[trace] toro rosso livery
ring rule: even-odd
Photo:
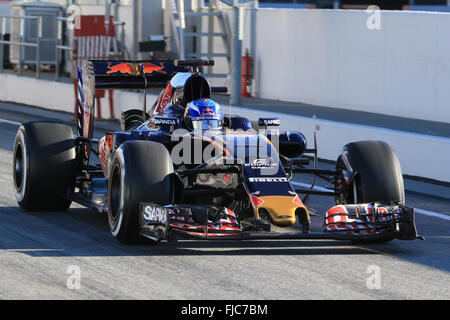
[[[120,242],[133,243],[143,236],[156,242],[186,237],[201,239],[267,239],[278,238],[301,239],[342,239],[371,242],[388,241],[394,239],[410,240],[418,238],[414,222],[414,209],[405,205],[404,188],[399,162],[392,148],[382,141],[360,141],[347,144],[337,159],[335,170],[317,169],[317,146],[308,150],[304,135],[296,131],[279,131],[280,120],[275,118],[260,118],[256,124],[240,116],[226,113],[211,97],[211,92],[226,92],[226,88],[212,87],[200,71],[201,66],[212,65],[214,61],[196,60],[172,61],[87,61],[79,71],[77,136],[67,124],[45,121],[23,123],[15,138],[13,173],[15,192],[19,206],[26,211],[66,210],[72,201],[107,213],[111,232]],[[121,132],[108,132],[100,139],[93,139],[95,89],[144,89],[144,107],[122,112]],[[306,204],[310,195],[333,196],[337,205],[326,211],[322,232],[311,232],[309,211]],[[315,177],[309,188],[298,189],[291,182],[293,174],[311,174]],[[147,109],[146,90],[151,87],[164,87],[156,102]],[[314,187],[316,177],[330,183],[329,191],[317,191]],[[297,232],[279,232],[280,228],[298,226]]]

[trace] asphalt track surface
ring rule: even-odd
[[[61,114],[36,110],[33,115],[11,111],[11,105],[4,109],[5,104],[0,104],[0,142],[0,274],[0,299],[450,299],[450,201],[416,194],[406,193],[407,204],[437,214],[433,216],[417,213],[416,222],[419,234],[426,236],[426,241],[395,241],[379,245],[355,245],[345,241],[316,240],[312,241],[283,240],[279,241],[212,242],[196,241],[162,242],[156,246],[146,245],[131,246],[120,244],[108,231],[107,216],[75,204],[66,212],[48,213],[25,213],[18,208],[13,192],[12,179],[12,148],[18,122],[36,119],[57,117]],[[333,205],[333,199],[315,196],[308,205],[318,213],[312,218],[314,230],[319,232],[324,211]],[[68,289],[67,284],[72,266],[77,266],[81,272],[79,289]],[[380,286],[371,286],[374,274],[372,270],[380,270]],[[95,135],[100,136],[103,130],[96,130]]]

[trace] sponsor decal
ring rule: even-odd
[[[105,175],[106,177],[107,175],[107,161],[106,148],[106,144],[105,137],[103,137],[99,142],[98,146],[99,152],[99,158],[100,164]]]
[[[249,180],[249,182],[288,182],[287,178],[281,177],[250,177]]]
[[[252,166],[259,167],[263,167],[268,165],[268,160],[266,159],[254,159],[252,163]]]
[[[118,63],[120,64],[112,65],[108,65],[108,69],[107,74],[119,73],[124,74],[134,74],[132,73],[136,71],[134,69],[133,71],[132,65],[128,63]]]
[[[251,167],[253,169],[263,168],[267,168],[276,167],[277,165],[278,164],[271,163],[269,159],[263,158],[261,159],[254,159],[251,163],[247,163],[243,164],[247,167]]]
[[[280,124],[280,119],[276,118],[260,118],[258,122],[259,125],[262,126],[279,126]]]
[[[204,116],[215,116],[216,114],[214,110],[211,108],[207,107],[203,109],[201,114]]]
[[[157,65],[150,63],[143,63],[144,69],[145,74],[150,74],[154,72],[156,72],[166,74],[166,73],[164,70],[163,72],[164,66],[162,63],[159,63],[159,65]]]
[[[299,196],[297,195],[296,194],[292,201],[293,203],[298,205],[303,206],[303,204]]]
[[[169,103],[172,96],[172,85],[169,83],[166,88],[163,94],[158,103],[158,105],[155,111],[155,113],[159,113],[163,111]]]
[[[145,221],[146,224],[160,224],[165,225],[167,221],[167,209],[163,207],[156,205],[152,204],[148,204],[143,206],[143,217]]]
[[[114,135],[112,133],[108,133],[108,131],[105,136],[106,150],[108,150],[110,153],[113,149],[114,145]]]
[[[251,200],[254,206],[257,207],[261,206],[264,202],[265,201],[260,198],[256,196],[260,194],[260,191],[257,191],[251,194]]]
[[[151,121],[152,124],[157,125],[174,125],[178,124],[178,120],[177,119],[165,118],[153,118]]]
[[[122,74],[139,75],[139,65],[141,64],[129,63],[120,63],[114,65],[108,64],[108,68],[109,70],[105,73],[109,74],[113,74],[117,73]],[[144,73],[147,74],[151,74],[154,72],[162,73],[166,74],[166,72],[162,70],[164,69],[164,65],[161,63],[158,65],[150,63],[142,63],[142,64],[144,68]]]

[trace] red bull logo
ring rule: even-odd
[[[164,66],[162,63],[159,63],[159,66],[151,63],[143,63],[144,69],[145,74],[150,74],[154,72],[156,72],[166,74],[166,73],[164,70],[163,72]]]
[[[132,74],[136,72],[132,67],[132,64],[126,63],[120,63],[112,66],[110,65],[107,66],[109,70],[108,72],[107,70],[107,74],[119,73],[124,74]]]
[[[113,74],[120,73],[118,74],[138,75],[140,74],[139,69],[139,64],[137,63],[121,63],[113,65],[109,64],[108,63],[108,68],[109,70],[105,73],[109,74]],[[155,72],[166,74],[167,73],[163,70],[165,66],[161,63],[158,65],[146,62],[144,63],[143,64],[144,68],[144,72],[146,75]]]
[[[208,108],[204,108],[202,111],[202,115],[207,116],[213,116],[215,115],[215,111],[211,108],[207,107]]]

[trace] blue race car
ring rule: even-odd
[[[200,71],[201,66],[211,66],[215,62],[208,60],[178,60],[172,61],[86,61],[79,71],[77,136],[67,124],[45,121],[24,123],[18,130],[14,145],[14,187],[19,206],[26,211],[67,210],[72,201],[108,213],[110,232],[121,242],[132,243],[143,237],[155,242],[185,237],[201,239],[346,239],[355,241],[382,242],[394,239],[410,240],[418,238],[414,222],[414,209],[406,206],[402,176],[399,162],[392,148],[382,141],[360,141],[347,144],[337,159],[335,170],[317,169],[317,146],[309,150],[304,135],[295,131],[278,131],[280,120],[275,118],[260,118],[257,124],[243,117],[224,113],[212,97],[212,92],[226,92],[226,88],[212,87]],[[95,89],[144,89],[144,105],[142,109],[131,109],[122,113],[121,132],[108,132],[100,139],[93,139]],[[311,232],[309,211],[305,205],[310,195],[333,196],[337,204],[325,213],[322,232]],[[313,188],[295,189],[290,179],[294,173],[315,175],[331,184],[329,191],[318,191]],[[151,87],[164,87],[152,108],[147,109],[146,90]],[[274,227],[299,226],[296,232],[273,232]]]

